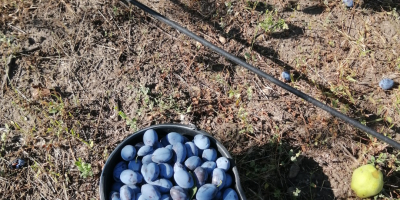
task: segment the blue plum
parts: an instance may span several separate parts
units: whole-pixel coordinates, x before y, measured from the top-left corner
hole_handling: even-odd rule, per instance
[[[150,178],[148,178],[146,174],[147,174],[147,164],[143,164],[141,167],[140,173],[142,174],[144,180],[147,182],[147,180],[150,180]]]
[[[193,187],[194,183],[192,176],[187,171],[183,170],[179,170],[174,173],[174,179],[176,184],[181,187],[185,189],[188,189]]]
[[[193,170],[200,166],[202,164],[202,160],[197,156],[192,156],[187,159],[186,160],[184,163],[186,167],[190,170]]]
[[[185,148],[184,144],[178,142],[178,143],[173,144],[174,158],[174,162],[176,162],[181,163],[185,161],[186,157],[186,146]]]
[[[203,161],[216,161],[217,157],[217,151],[213,148],[209,148],[211,149],[205,149],[202,154],[202,157]]]
[[[172,158],[173,154],[173,153],[170,149],[166,148],[159,148],[154,151],[152,155],[152,161],[156,163],[167,163]]]
[[[122,182],[114,182],[112,186],[112,191],[119,192],[121,187],[124,185]]]
[[[291,77],[290,72],[286,71],[283,71],[281,74],[281,76],[285,82],[287,82],[291,81]]]
[[[144,176],[147,183],[152,182],[150,181],[154,181],[158,178],[160,170],[159,171],[159,166],[155,163],[151,163],[147,164],[145,171],[145,175]]]
[[[148,154],[150,155],[146,155],[143,157],[141,163],[142,161],[142,166],[144,164],[148,165],[147,164],[154,162],[152,160],[152,154]]]
[[[210,144],[210,141],[208,137],[204,135],[200,134],[199,134],[195,136],[193,140],[194,143],[198,148],[203,150],[209,148]]]
[[[346,6],[347,7],[353,7],[353,2],[354,4],[353,0],[343,0],[343,2]]]
[[[175,163],[173,169],[173,170],[176,174],[176,172],[182,170],[186,171],[187,170],[185,166],[183,164],[179,163]]]
[[[153,146],[158,140],[158,136],[155,130],[151,129],[147,129],[149,130],[146,130],[143,136],[143,143],[148,146]]]
[[[114,168],[113,173],[113,177],[115,181],[120,182],[121,182],[120,178],[120,174],[125,170],[128,169],[128,165],[127,162],[123,161],[122,161],[118,163],[117,164]]]
[[[226,179],[225,183],[224,188],[227,188],[231,186],[233,181],[232,176],[230,174],[226,173]]]
[[[147,145],[140,147],[140,148],[137,152],[138,157],[139,156],[143,156],[148,155],[153,153],[153,151],[154,151],[152,146],[148,146]]]
[[[128,200],[135,199],[135,194],[132,189],[127,186],[129,185],[125,185],[121,187],[120,190],[119,195],[120,193],[120,199],[123,200]]]
[[[126,145],[126,147],[125,145],[121,151],[121,155],[122,159],[126,161],[130,161],[134,159],[136,155],[136,150],[134,146],[130,145]]]
[[[127,169],[123,171],[122,172],[120,175],[120,180],[124,183],[128,185],[133,185],[142,182],[143,178],[141,174],[129,169]]]
[[[128,187],[132,190],[130,191],[134,191],[132,192],[136,194],[140,193],[141,190],[139,186],[135,185],[128,185]]]
[[[217,168],[220,168],[226,171],[229,170],[230,166],[230,160],[229,162],[228,158],[224,157],[220,157],[216,160]]]
[[[171,150],[173,149],[173,145],[170,144],[166,146],[164,147]]]
[[[215,185],[211,184],[205,184],[199,188],[196,194],[196,200],[212,200],[216,195],[218,191],[217,187]]]
[[[198,149],[196,145],[192,142],[186,142],[185,144],[187,155],[187,157],[196,156],[200,155],[198,153]]]
[[[178,186],[173,186],[170,191],[170,194],[173,200],[189,200],[189,198],[188,194],[186,190]]]
[[[159,163],[160,173],[160,177],[164,178],[169,179],[173,176],[174,171],[172,166],[169,164],[165,163],[161,163],[160,165]]]
[[[222,197],[223,200],[237,200],[239,199],[238,197],[238,193],[237,195],[236,191],[231,188],[228,188],[224,190]]]
[[[382,79],[379,83],[379,86],[384,90],[388,90],[392,88],[394,86],[394,82],[393,80],[388,78],[386,78]]]
[[[173,186],[173,184],[168,179],[160,178],[162,179],[158,179],[154,181],[150,182],[150,184],[157,186],[161,194],[162,193],[166,193],[170,191],[170,190]]]
[[[200,167],[197,167],[194,171],[194,176],[195,182],[197,187],[199,187],[205,184],[208,178],[208,174],[206,170],[203,168],[199,166]]]
[[[175,145],[177,143],[184,143],[184,139],[182,135],[178,133],[175,132],[171,132],[166,135],[168,136],[166,136],[169,143],[170,144]]]
[[[211,176],[211,175],[213,171],[217,166],[215,162],[213,161],[209,161],[205,162],[200,166],[205,169],[210,176]]]
[[[137,193],[136,196],[135,200],[146,200],[143,198],[145,197],[140,194],[142,193]]]
[[[162,197],[161,196],[160,192],[156,186],[149,184],[143,184],[141,188],[141,196],[144,196],[144,199],[149,200],[158,200]]]
[[[139,172],[141,168],[142,164],[143,163],[139,160],[134,159],[136,160],[131,160],[128,164],[128,168],[134,171]]]
[[[226,174],[224,170],[219,168],[215,168],[212,173],[212,184],[216,185],[219,189],[222,189],[223,188],[226,181]]]

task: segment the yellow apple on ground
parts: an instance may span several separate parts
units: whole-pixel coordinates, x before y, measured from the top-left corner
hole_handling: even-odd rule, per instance
[[[369,197],[373,196],[377,194],[382,190],[383,186],[383,176],[382,172],[376,169],[373,165],[369,164],[360,167],[355,170],[354,171],[352,176],[351,187],[358,197],[363,198]]]

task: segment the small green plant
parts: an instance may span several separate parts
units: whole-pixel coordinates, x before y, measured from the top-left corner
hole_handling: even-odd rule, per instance
[[[245,53],[245,59],[247,62],[252,61],[256,62],[257,60],[256,56],[249,53]]]
[[[118,8],[114,6],[113,8],[113,12],[115,16],[119,14],[119,12]]]
[[[149,88],[142,86],[140,88],[141,97],[142,97],[144,102],[148,107],[151,111],[152,110],[154,106],[154,102],[152,101],[151,100],[149,95],[148,94],[150,90]]]
[[[235,98],[235,99],[239,99],[241,95],[240,92],[241,91],[235,90],[232,88],[228,91],[228,96],[230,99]]]
[[[254,127],[253,129],[252,123],[251,125],[248,118],[248,114],[246,110],[242,107],[240,107],[238,113],[238,117],[241,121],[242,125],[242,130],[239,131],[239,133],[253,133],[254,131]]]
[[[48,104],[48,110],[49,114],[56,114],[58,113],[63,114],[64,108],[64,103],[61,97],[62,96],[54,95],[55,94],[51,95],[57,98],[57,101],[56,102],[50,101]]]
[[[277,11],[272,11],[266,10],[265,15],[265,19],[261,22],[259,23],[259,27],[263,29],[266,33],[270,33],[274,32],[278,30],[284,30],[288,29],[288,25],[286,23],[284,19],[278,18],[280,19],[275,19],[275,18],[277,15]]]
[[[93,176],[93,173],[91,168],[91,164],[83,162],[81,158],[79,158],[78,161],[75,162],[75,165],[79,168],[77,169],[81,172],[80,176],[84,178],[86,178],[90,176]]]
[[[253,96],[253,91],[250,85],[247,89],[247,95],[249,100],[251,100]]]
[[[368,164],[373,164],[373,165],[377,164],[381,166],[386,166],[398,172],[400,171],[400,161],[399,156],[400,158],[400,153],[397,153],[397,155],[393,154],[384,153],[380,153],[377,157],[373,156],[371,156],[370,161],[369,159]]]
[[[5,44],[7,48],[8,47],[11,47],[13,42],[15,39],[14,37],[9,37],[0,33],[0,45]]]
[[[342,84],[334,85],[332,84],[330,88],[330,91],[334,94],[338,96],[348,97],[351,103],[355,103],[355,101],[351,92],[349,88],[349,86]]]
[[[133,118],[129,119],[131,118],[128,118],[126,114],[122,111],[118,111],[119,116],[124,120],[126,121],[126,123],[130,128],[132,130],[136,131],[137,129],[137,119]]]

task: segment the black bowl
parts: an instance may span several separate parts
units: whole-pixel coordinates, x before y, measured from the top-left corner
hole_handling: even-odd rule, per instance
[[[233,178],[233,182],[232,184],[236,190],[240,200],[246,200],[244,193],[240,184],[240,179],[238,170],[233,159],[225,147],[216,139],[209,134],[205,132],[189,126],[180,124],[159,124],[161,125],[156,125],[145,128],[134,133],[119,144],[110,155],[103,168],[100,179],[100,188],[99,186],[100,198],[102,200],[108,200],[114,180],[113,177],[113,170],[116,164],[122,160],[120,153],[123,147],[128,144],[134,145],[135,144],[143,141],[143,135],[146,130],[151,129],[155,130],[160,138],[164,137],[166,135],[171,132],[176,132],[186,136],[189,140],[193,139],[195,135],[200,134],[206,135],[210,139],[211,147],[217,149],[219,156],[225,156],[230,160],[231,164],[231,168],[228,172]]]

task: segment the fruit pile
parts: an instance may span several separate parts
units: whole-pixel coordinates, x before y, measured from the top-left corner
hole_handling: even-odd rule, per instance
[[[233,180],[230,173],[231,169],[229,158],[223,157],[218,157],[217,150],[211,146],[209,138],[205,135],[196,135],[192,141],[178,133],[174,132],[170,132],[164,137],[158,140],[158,134],[152,129],[148,129],[143,136],[143,142],[124,146],[121,152],[122,161],[116,164],[113,171],[113,177],[115,181],[112,186],[110,197],[111,200],[186,200],[194,199],[199,200],[238,200],[238,196],[235,190],[231,188]]]

